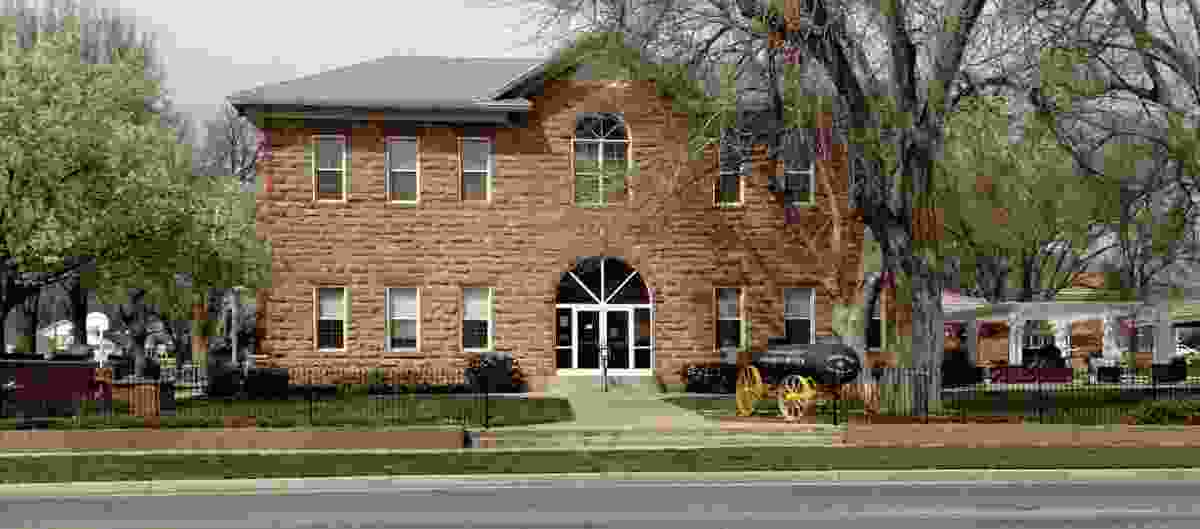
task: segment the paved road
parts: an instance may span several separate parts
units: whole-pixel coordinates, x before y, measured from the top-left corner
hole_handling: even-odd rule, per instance
[[[1200,528],[1200,482],[1053,482],[1029,483],[879,482],[831,483],[775,481],[705,482],[582,480],[542,480],[526,482],[408,481],[339,481],[314,479],[305,481],[306,492],[283,494],[264,492],[242,495],[43,498],[39,497],[0,497],[0,527],[119,528],[279,528],[283,527],[508,528],[727,528],[804,527],[873,529],[1008,528]]]

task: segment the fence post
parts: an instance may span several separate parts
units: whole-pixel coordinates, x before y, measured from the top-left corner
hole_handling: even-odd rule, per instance
[[[308,370],[306,380],[307,378],[307,384],[306,399],[308,402],[308,417],[310,427],[313,423],[313,395],[314,389],[312,379],[312,374],[311,370]]]
[[[484,375],[483,399],[484,403],[484,414],[482,420],[482,424],[485,430],[489,428],[490,424],[490,384],[486,372]]]

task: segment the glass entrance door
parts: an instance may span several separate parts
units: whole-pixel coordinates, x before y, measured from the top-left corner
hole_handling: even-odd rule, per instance
[[[630,345],[629,341],[631,320],[630,316],[631,310],[627,309],[609,309],[604,312],[604,326],[606,334],[606,344],[609,349],[608,369],[630,369]]]
[[[601,367],[600,359],[602,348],[609,350],[608,369],[628,369],[632,367],[631,362],[632,309],[583,309],[575,310],[577,337],[577,358],[574,367],[580,369],[597,369]]]
[[[577,325],[577,360],[574,367],[581,369],[596,369],[600,368],[599,353],[602,339],[604,335],[602,331],[602,318],[603,312],[599,310],[590,310],[578,309],[576,313]]]

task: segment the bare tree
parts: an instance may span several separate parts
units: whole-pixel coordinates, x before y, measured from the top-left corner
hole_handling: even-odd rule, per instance
[[[742,101],[765,103],[776,124],[765,139],[772,156],[778,160],[791,109],[788,105],[785,52],[799,53],[803,74],[823,79],[833,92],[834,134],[851,147],[853,179],[851,203],[880,244],[886,273],[903,272],[912,286],[914,364],[930,367],[942,351],[941,296],[945,255],[940,254],[935,234],[936,210],[930,202],[933,163],[941,150],[943,122],[960,98],[1014,74],[1026,74],[1031,61],[1013,58],[1037,58],[1040,41],[1053,37],[1040,32],[1035,39],[1022,12],[1038,6],[995,6],[987,11],[983,0],[940,2],[901,0],[877,3],[830,0],[790,2],[696,0],[692,1],[592,2],[549,1],[520,3],[541,5],[542,30],[615,29],[634,37],[641,49],[668,60],[689,65],[697,78],[708,79],[723,65],[735,65],[739,78],[759,77],[759,82],[739,95]],[[868,286],[862,320],[867,321],[880,289],[877,281]]]
[[[225,104],[219,116],[205,123],[206,135],[196,159],[199,173],[210,177],[229,176],[237,178],[242,184],[253,184],[255,177],[255,163],[259,156],[261,143],[258,139],[258,130],[250,121],[243,117],[230,105]]]

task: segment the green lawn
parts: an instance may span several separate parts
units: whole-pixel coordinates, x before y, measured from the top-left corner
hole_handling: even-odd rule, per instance
[[[717,399],[682,396],[663,399],[666,402],[697,413],[702,416],[709,418],[731,417],[736,415],[736,402],[733,396]],[[761,399],[755,403],[754,416],[765,417],[780,417],[780,413],[777,400],[773,399]],[[843,421],[847,414],[862,413],[862,403],[857,401],[843,401],[838,404],[838,409]],[[819,419],[832,423],[834,410],[833,402],[823,402],[818,404],[817,414]]]
[[[665,449],[620,451],[508,452],[459,452],[428,454],[303,454],[251,455],[227,454],[130,456],[86,455],[0,458],[0,483],[142,480],[270,478],[364,475],[424,475],[524,473],[753,471],[818,470],[982,469],[1184,468],[1195,460],[1194,448],[1162,448],[1151,450],[1136,448],[890,448],[758,447],[753,449],[725,448],[690,450]]]
[[[343,395],[334,400],[310,402],[302,400],[251,401],[247,400],[229,401],[194,399],[177,401],[176,416],[162,416],[160,426],[184,428],[224,427],[224,417],[255,417],[257,427],[341,426],[370,428],[409,425],[461,424],[464,419],[471,425],[482,424],[483,404],[473,399],[451,399],[446,394],[417,398],[411,395],[399,396],[392,400],[373,399],[365,395]],[[489,426],[501,426],[536,424],[571,420],[575,417],[566,399],[490,399],[488,403]],[[60,429],[87,428],[141,428],[146,424],[143,419],[129,415],[128,404],[115,403],[116,411],[107,417],[89,409],[78,418],[54,418],[49,428]],[[0,429],[15,428],[17,418],[0,419]]]

